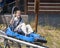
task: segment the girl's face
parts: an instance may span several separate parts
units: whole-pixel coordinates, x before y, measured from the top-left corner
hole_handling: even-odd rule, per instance
[[[21,12],[20,11],[16,11],[16,17],[19,18],[21,17]]]

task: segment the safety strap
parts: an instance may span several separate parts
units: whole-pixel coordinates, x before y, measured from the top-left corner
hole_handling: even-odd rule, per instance
[[[17,25],[18,26],[22,19],[21,16]]]

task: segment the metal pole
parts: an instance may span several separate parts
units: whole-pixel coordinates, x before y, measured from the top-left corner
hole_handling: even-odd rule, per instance
[[[35,27],[35,32],[37,32],[38,21],[38,17],[39,9],[39,3],[40,1],[39,0],[35,0],[35,18],[36,22]]]
[[[28,9],[27,5],[28,7],[28,0],[24,0],[25,4],[25,8],[24,11],[25,9],[24,14],[27,14]]]

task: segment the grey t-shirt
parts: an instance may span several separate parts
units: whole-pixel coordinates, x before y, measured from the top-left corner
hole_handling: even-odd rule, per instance
[[[14,21],[13,25],[11,25],[13,30],[20,24],[25,22],[23,20],[20,16],[19,20],[17,17],[13,17],[12,20]]]

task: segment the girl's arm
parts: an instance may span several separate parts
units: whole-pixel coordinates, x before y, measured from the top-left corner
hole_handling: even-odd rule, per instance
[[[13,17],[10,21],[10,25],[13,25],[14,22]]]

